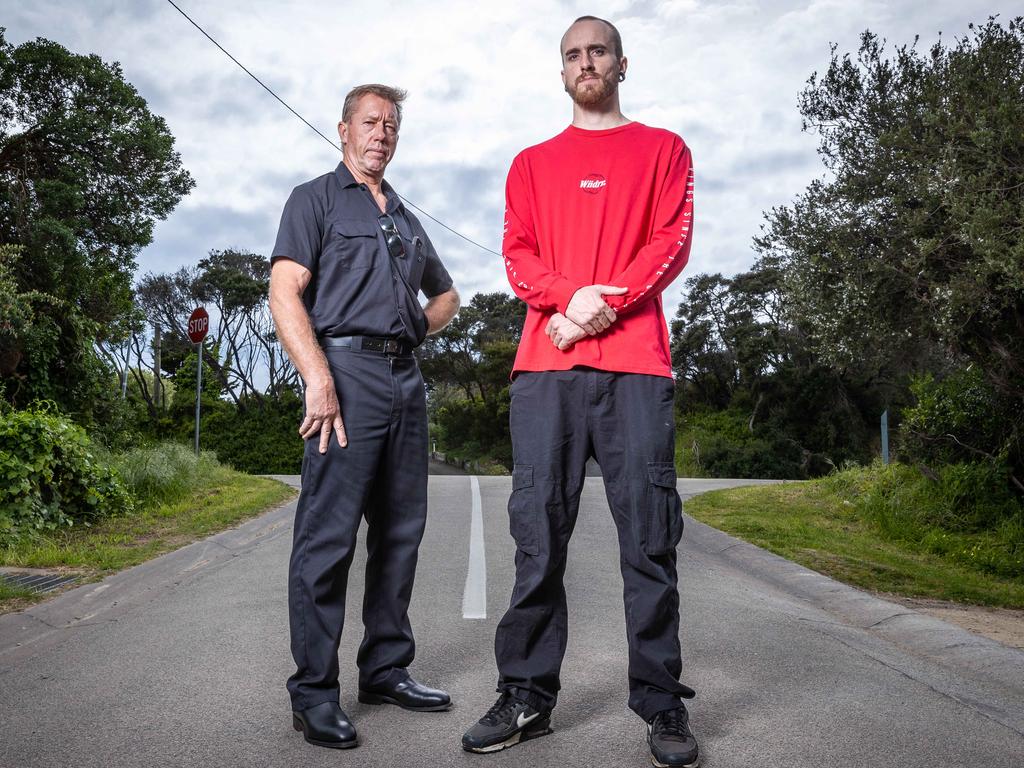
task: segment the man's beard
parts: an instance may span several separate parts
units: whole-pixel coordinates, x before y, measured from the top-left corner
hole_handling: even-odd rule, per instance
[[[602,77],[598,77],[576,82],[565,89],[576,104],[585,107],[593,106],[601,103],[611,96],[616,91],[616,82]]]

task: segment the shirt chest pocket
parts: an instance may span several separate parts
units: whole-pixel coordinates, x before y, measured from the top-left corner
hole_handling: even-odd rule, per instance
[[[331,235],[323,253],[336,264],[339,269],[346,271],[367,270],[375,266],[379,245],[379,229],[376,222],[359,219],[336,219],[331,227]]]

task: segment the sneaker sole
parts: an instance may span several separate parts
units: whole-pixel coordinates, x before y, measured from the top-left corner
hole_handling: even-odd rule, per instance
[[[699,768],[700,762],[699,755],[694,761],[687,763],[677,763],[673,764],[660,762],[652,755],[651,759],[652,765],[658,768]]]
[[[550,719],[546,718],[535,724],[533,728],[518,731],[507,740],[492,745],[481,747],[471,747],[463,744],[463,749],[468,752],[484,754],[496,752],[523,742],[551,734],[553,731],[550,727]]]
[[[357,696],[359,702],[372,705],[378,705],[389,704],[397,706],[408,711],[421,712],[437,712],[449,710],[452,706],[451,702],[446,704],[417,707],[408,706],[389,696],[360,691]]]
[[[348,742],[325,742],[309,738],[306,734],[305,729],[299,719],[293,716],[293,728],[297,731],[302,732],[304,740],[309,744],[321,747],[335,749],[347,749],[359,746],[358,738]]]

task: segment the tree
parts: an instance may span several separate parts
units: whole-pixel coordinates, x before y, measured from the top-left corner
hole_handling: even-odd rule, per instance
[[[508,421],[510,376],[525,316],[525,304],[505,293],[477,293],[445,329],[425,341],[418,352],[421,368],[430,393],[429,407],[432,419],[438,426],[442,445],[469,458],[489,457],[511,467],[512,455]]]
[[[525,316],[525,304],[513,297],[501,292],[489,293],[476,293],[468,305],[463,306],[456,318],[438,334],[428,337],[419,350],[421,370],[429,386],[449,385],[458,388],[467,400],[493,402],[507,387]]]
[[[673,367],[677,383],[677,392],[683,397],[685,408],[700,404],[716,410],[727,407],[739,383],[738,360],[727,342],[731,334],[726,329],[728,322],[727,302],[730,283],[720,274],[700,274],[686,280],[684,298],[671,325],[671,340]]]
[[[970,362],[986,374],[994,390],[1014,405],[1004,416],[1024,428],[1024,182],[1024,21],[1017,18],[1004,27],[993,18],[950,46],[939,42],[925,54],[908,45],[887,56],[884,41],[865,31],[856,60],[833,49],[830,66],[823,76],[813,75],[799,100],[805,128],[821,136],[819,152],[831,177],[813,182],[792,206],[771,210],[757,249],[783,266],[786,293],[816,352],[841,369],[855,367],[869,375],[890,371],[947,373]],[[1020,452],[1009,460],[1018,470],[1024,468]]]
[[[203,304],[211,310],[211,345],[222,352],[208,362],[221,390],[235,403],[259,404],[267,393],[274,397],[286,389],[298,390],[298,373],[279,344],[267,301],[270,269],[269,261],[263,255],[231,249],[213,250],[194,268],[182,268],[172,274],[147,274],[138,284],[136,296],[140,309],[151,324],[158,324],[164,329],[161,368],[173,375],[191,349],[186,332],[187,319],[196,305]]]
[[[298,373],[284,353],[278,340],[268,301],[270,261],[262,255],[230,249],[211,251],[208,257],[200,261],[196,291],[199,299],[215,307],[219,319],[215,342],[227,350],[226,377],[229,390],[239,389],[241,397],[249,397],[259,401],[264,392],[274,394],[286,388],[298,389]],[[265,373],[269,379],[265,386],[256,377]]]
[[[107,64],[95,55],[76,55],[55,42],[39,39],[15,47],[7,43],[0,28],[0,242],[22,246],[22,256],[11,268],[11,276],[19,291],[47,295],[52,301],[34,304],[34,325],[53,329],[51,342],[25,349],[13,374],[5,377],[7,399],[20,404],[35,398],[51,398],[88,421],[105,372],[92,349],[93,341],[105,339],[104,328],[131,309],[131,283],[139,250],[151,242],[155,220],[165,218],[194,184],[173,148],[174,140],[163,119],[150,112],[144,99],[123,77],[119,64]]]
[[[0,374],[8,386],[19,386],[24,377],[18,373],[23,358],[37,347],[46,345],[55,330],[52,326],[36,321],[39,305],[60,304],[58,299],[38,291],[23,291],[15,278],[15,271],[21,258],[22,247],[14,245],[0,245]]]
[[[755,472],[756,476],[793,477],[813,476],[850,458],[865,459],[870,449],[870,424],[880,410],[878,384],[873,389],[851,371],[841,372],[823,363],[809,346],[804,332],[789,312],[780,269],[763,258],[750,271],[727,279],[719,274],[694,276],[686,281],[684,299],[672,324],[672,349],[682,427],[704,433],[710,438],[700,450],[702,470],[714,473]]]

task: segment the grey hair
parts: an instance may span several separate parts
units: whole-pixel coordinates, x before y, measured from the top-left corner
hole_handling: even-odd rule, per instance
[[[352,88],[345,97],[342,114],[342,122],[349,123],[359,101],[365,95],[375,95],[392,103],[395,107],[399,125],[401,124],[402,112],[402,104],[408,93],[403,89],[380,84],[364,84]]]

